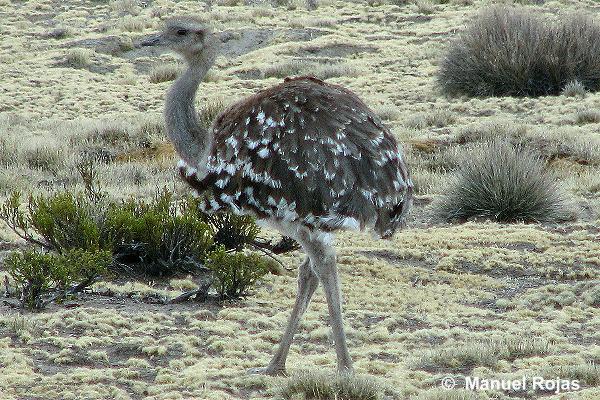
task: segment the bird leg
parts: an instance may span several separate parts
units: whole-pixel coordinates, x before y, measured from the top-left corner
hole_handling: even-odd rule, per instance
[[[311,266],[308,256],[299,268],[298,279],[298,290],[295,303],[286,329],[281,340],[277,351],[270,363],[266,368],[249,370],[252,373],[260,373],[270,375],[279,375],[285,373],[285,362],[295,333],[299,325],[302,316],[306,310],[315,291],[318,286],[319,281]]]
[[[323,240],[308,233],[301,242],[314,264],[313,267],[323,287],[327,300],[330,318],[330,323],[333,333],[336,351],[338,367],[338,372],[352,372],[352,361],[346,343],[346,339],[343,326],[340,289],[338,275],[336,267],[336,256],[333,248]]]

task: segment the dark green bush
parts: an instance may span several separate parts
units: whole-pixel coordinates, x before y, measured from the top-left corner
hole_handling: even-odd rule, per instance
[[[62,254],[67,249],[84,249],[92,251],[103,248],[107,250],[111,248],[99,219],[102,211],[97,208],[101,205],[91,202],[82,194],[77,195],[66,191],[57,193],[51,196],[44,196],[30,197],[28,206],[30,223],[34,230],[49,244],[51,248]]]
[[[209,254],[205,264],[213,273],[215,280],[214,285],[221,299],[230,298],[236,298],[246,294],[248,289],[258,280],[268,272],[268,266],[265,260],[260,256],[256,254],[247,254],[240,252],[231,253],[226,251],[224,247],[222,246]]]
[[[183,272],[195,272],[215,245],[222,245],[228,250],[240,251],[254,243],[259,230],[251,217],[224,213],[209,215],[200,212],[196,201],[190,197],[176,201],[168,190],[160,192],[150,201],[132,199],[119,202],[110,201],[96,192],[77,194],[66,191],[44,196],[30,196],[26,213],[20,209],[20,193],[15,193],[0,207],[0,217],[22,238],[62,254],[70,249],[80,249],[88,251],[107,250],[113,252],[115,260],[112,267],[118,267],[136,275],[165,276]]]
[[[118,262],[137,265],[136,271],[153,276],[169,275],[175,272],[193,272],[204,259],[207,253],[213,247],[213,229],[198,216],[198,212],[191,199],[187,199],[182,202],[173,201],[171,192],[162,191],[152,202],[147,203],[142,200],[129,200],[119,204],[111,204],[108,210],[105,225],[115,250]]]
[[[254,242],[260,230],[251,216],[242,215],[238,215],[231,213],[216,213],[214,214],[205,214],[203,217],[215,232],[214,240],[216,245],[222,245],[228,250],[235,250],[240,251],[248,245]]]
[[[600,89],[600,28],[590,17],[580,14],[573,15],[557,21],[552,21],[534,13],[529,9],[500,6],[482,12],[449,48],[441,63],[438,77],[438,81],[443,90],[450,95],[485,96],[534,96],[559,94],[569,84],[575,81],[580,82],[586,91],[596,91]]]
[[[21,194],[15,191],[0,208],[0,217],[20,237],[56,254],[27,253],[13,256],[9,261],[13,277],[20,286],[24,301],[29,307],[39,307],[41,296],[51,291],[65,288],[78,280],[78,286],[86,287],[108,264],[113,271],[130,273],[134,275],[169,276],[178,273],[200,272],[203,263],[214,272],[217,291],[221,298],[232,298],[245,294],[250,286],[267,272],[267,264],[259,255],[242,253],[249,246],[258,247],[265,252],[271,247],[279,252],[294,250],[294,245],[284,242],[288,246],[272,245],[268,242],[257,242],[256,238],[259,230],[252,217],[225,213],[206,215],[199,210],[198,201],[188,196],[177,201],[167,189],[160,192],[150,201],[131,199],[123,201],[110,200],[98,187],[93,162],[79,163],[78,168],[86,190],[80,194],[67,191],[37,196],[30,196],[26,210],[21,208]],[[111,259],[105,263],[106,254]],[[95,262],[99,270],[94,269]]]
[[[44,296],[55,291],[64,296],[70,291],[79,291],[93,283],[98,277],[107,273],[107,268],[112,261],[112,257],[110,251],[98,251],[90,252],[82,250],[68,250],[64,254],[42,253],[35,251],[27,251],[23,253],[14,253],[7,257],[5,264],[6,270],[13,280],[21,297],[22,306],[32,309],[39,309],[45,307]]]
[[[483,143],[469,152],[469,156],[464,159],[457,173],[457,177],[439,203],[437,212],[444,219],[459,219],[464,220],[475,217],[505,222],[523,221],[528,222],[547,222],[561,220],[568,217],[564,200],[550,175],[545,171],[543,162],[537,154],[521,146],[512,144],[506,141],[497,140],[489,143]]]

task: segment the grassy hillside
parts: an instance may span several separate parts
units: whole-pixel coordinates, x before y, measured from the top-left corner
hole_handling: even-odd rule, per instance
[[[336,236],[349,346],[358,374],[371,376],[384,398],[434,400],[505,398],[596,399],[600,396],[600,131],[600,93],[523,98],[447,98],[436,85],[436,73],[446,45],[487,2],[474,0],[370,2],[321,1],[317,9],[309,12],[301,2],[171,1],[0,1],[0,197],[15,191],[43,193],[49,190],[82,188],[74,166],[83,155],[96,159],[101,183],[113,197],[148,196],[164,185],[182,194],[188,191],[175,174],[176,157],[164,133],[161,115],[165,92],[182,66],[174,55],[136,47],[137,40],[161,27],[161,19],[187,13],[204,19],[229,35],[221,56],[200,89],[196,104],[205,112],[281,81],[286,75],[313,74],[357,92],[384,119],[403,146],[417,186],[417,200],[408,228],[389,240],[374,240],[367,234],[348,232]],[[0,305],[0,398],[5,399],[272,399],[287,379],[247,375],[246,369],[267,364],[284,327],[296,293],[295,269],[304,256],[297,251],[281,257],[290,274],[270,275],[244,300],[222,304],[155,304],[195,286],[191,277],[162,282],[99,282],[91,292],[38,313],[21,313],[8,303]],[[518,136],[540,151],[569,201],[572,222],[557,224],[500,224],[475,220],[453,225],[432,221],[433,209],[471,145],[486,136]],[[335,371],[335,360],[323,292],[319,289],[303,322],[288,360],[288,371]],[[464,388],[464,376],[520,379],[523,375],[580,380],[583,389],[572,393],[439,390],[441,378],[451,376]],[[550,16],[581,10],[598,13],[597,1],[519,1]],[[5,281],[1,258],[24,245],[3,226],[0,231],[0,273]]]

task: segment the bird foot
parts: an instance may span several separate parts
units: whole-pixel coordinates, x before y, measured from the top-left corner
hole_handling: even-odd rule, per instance
[[[285,367],[277,367],[270,366],[266,367],[252,368],[247,371],[249,375],[258,375],[279,376],[285,376],[286,372]]]

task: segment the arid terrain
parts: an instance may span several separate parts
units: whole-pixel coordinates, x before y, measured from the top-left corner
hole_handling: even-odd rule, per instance
[[[95,156],[102,186],[114,197],[146,197],[165,186],[183,194],[187,190],[174,170],[177,160],[162,127],[163,96],[182,65],[174,55],[137,46],[141,37],[159,30],[163,18],[190,14],[207,21],[227,39],[214,68],[200,88],[196,105],[205,112],[281,81],[285,76],[311,74],[353,90],[382,117],[404,147],[418,193],[408,227],[389,240],[375,240],[367,233],[345,232],[335,236],[344,295],[344,320],[357,374],[375,380],[384,398],[429,400],[490,399],[600,399],[600,93],[522,98],[449,98],[440,93],[435,76],[446,45],[489,1],[468,0],[387,2],[375,0],[356,2],[322,0],[312,12],[297,0],[255,1],[228,0],[206,1],[18,1],[0,0],[0,198],[18,190],[25,194],[82,187],[74,166],[81,155]],[[6,302],[0,306],[0,399],[274,399],[287,379],[246,374],[247,369],[268,364],[293,304],[296,288],[295,271],[304,254],[293,252],[280,257],[290,274],[267,275],[247,298],[222,304],[190,302],[170,305],[155,304],[157,298],[172,298],[195,286],[191,276],[165,282],[109,281],[96,283],[91,292],[36,313],[22,311]],[[456,225],[432,220],[433,208],[472,144],[485,136],[519,136],[542,152],[569,202],[571,221],[559,224],[501,224],[475,220]],[[301,325],[288,360],[288,372],[311,371],[334,373],[336,364],[323,293],[319,288]],[[581,389],[557,394],[550,390],[464,392],[465,376],[511,379],[536,376],[580,381]],[[552,15],[582,10],[597,16],[600,5],[594,0],[519,1],[520,5]],[[1,258],[24,245],[3,225],[0,229],[0,279],[5,281]],[[439,386],[444,376],[456,379],[456,388],[444,391]]]

